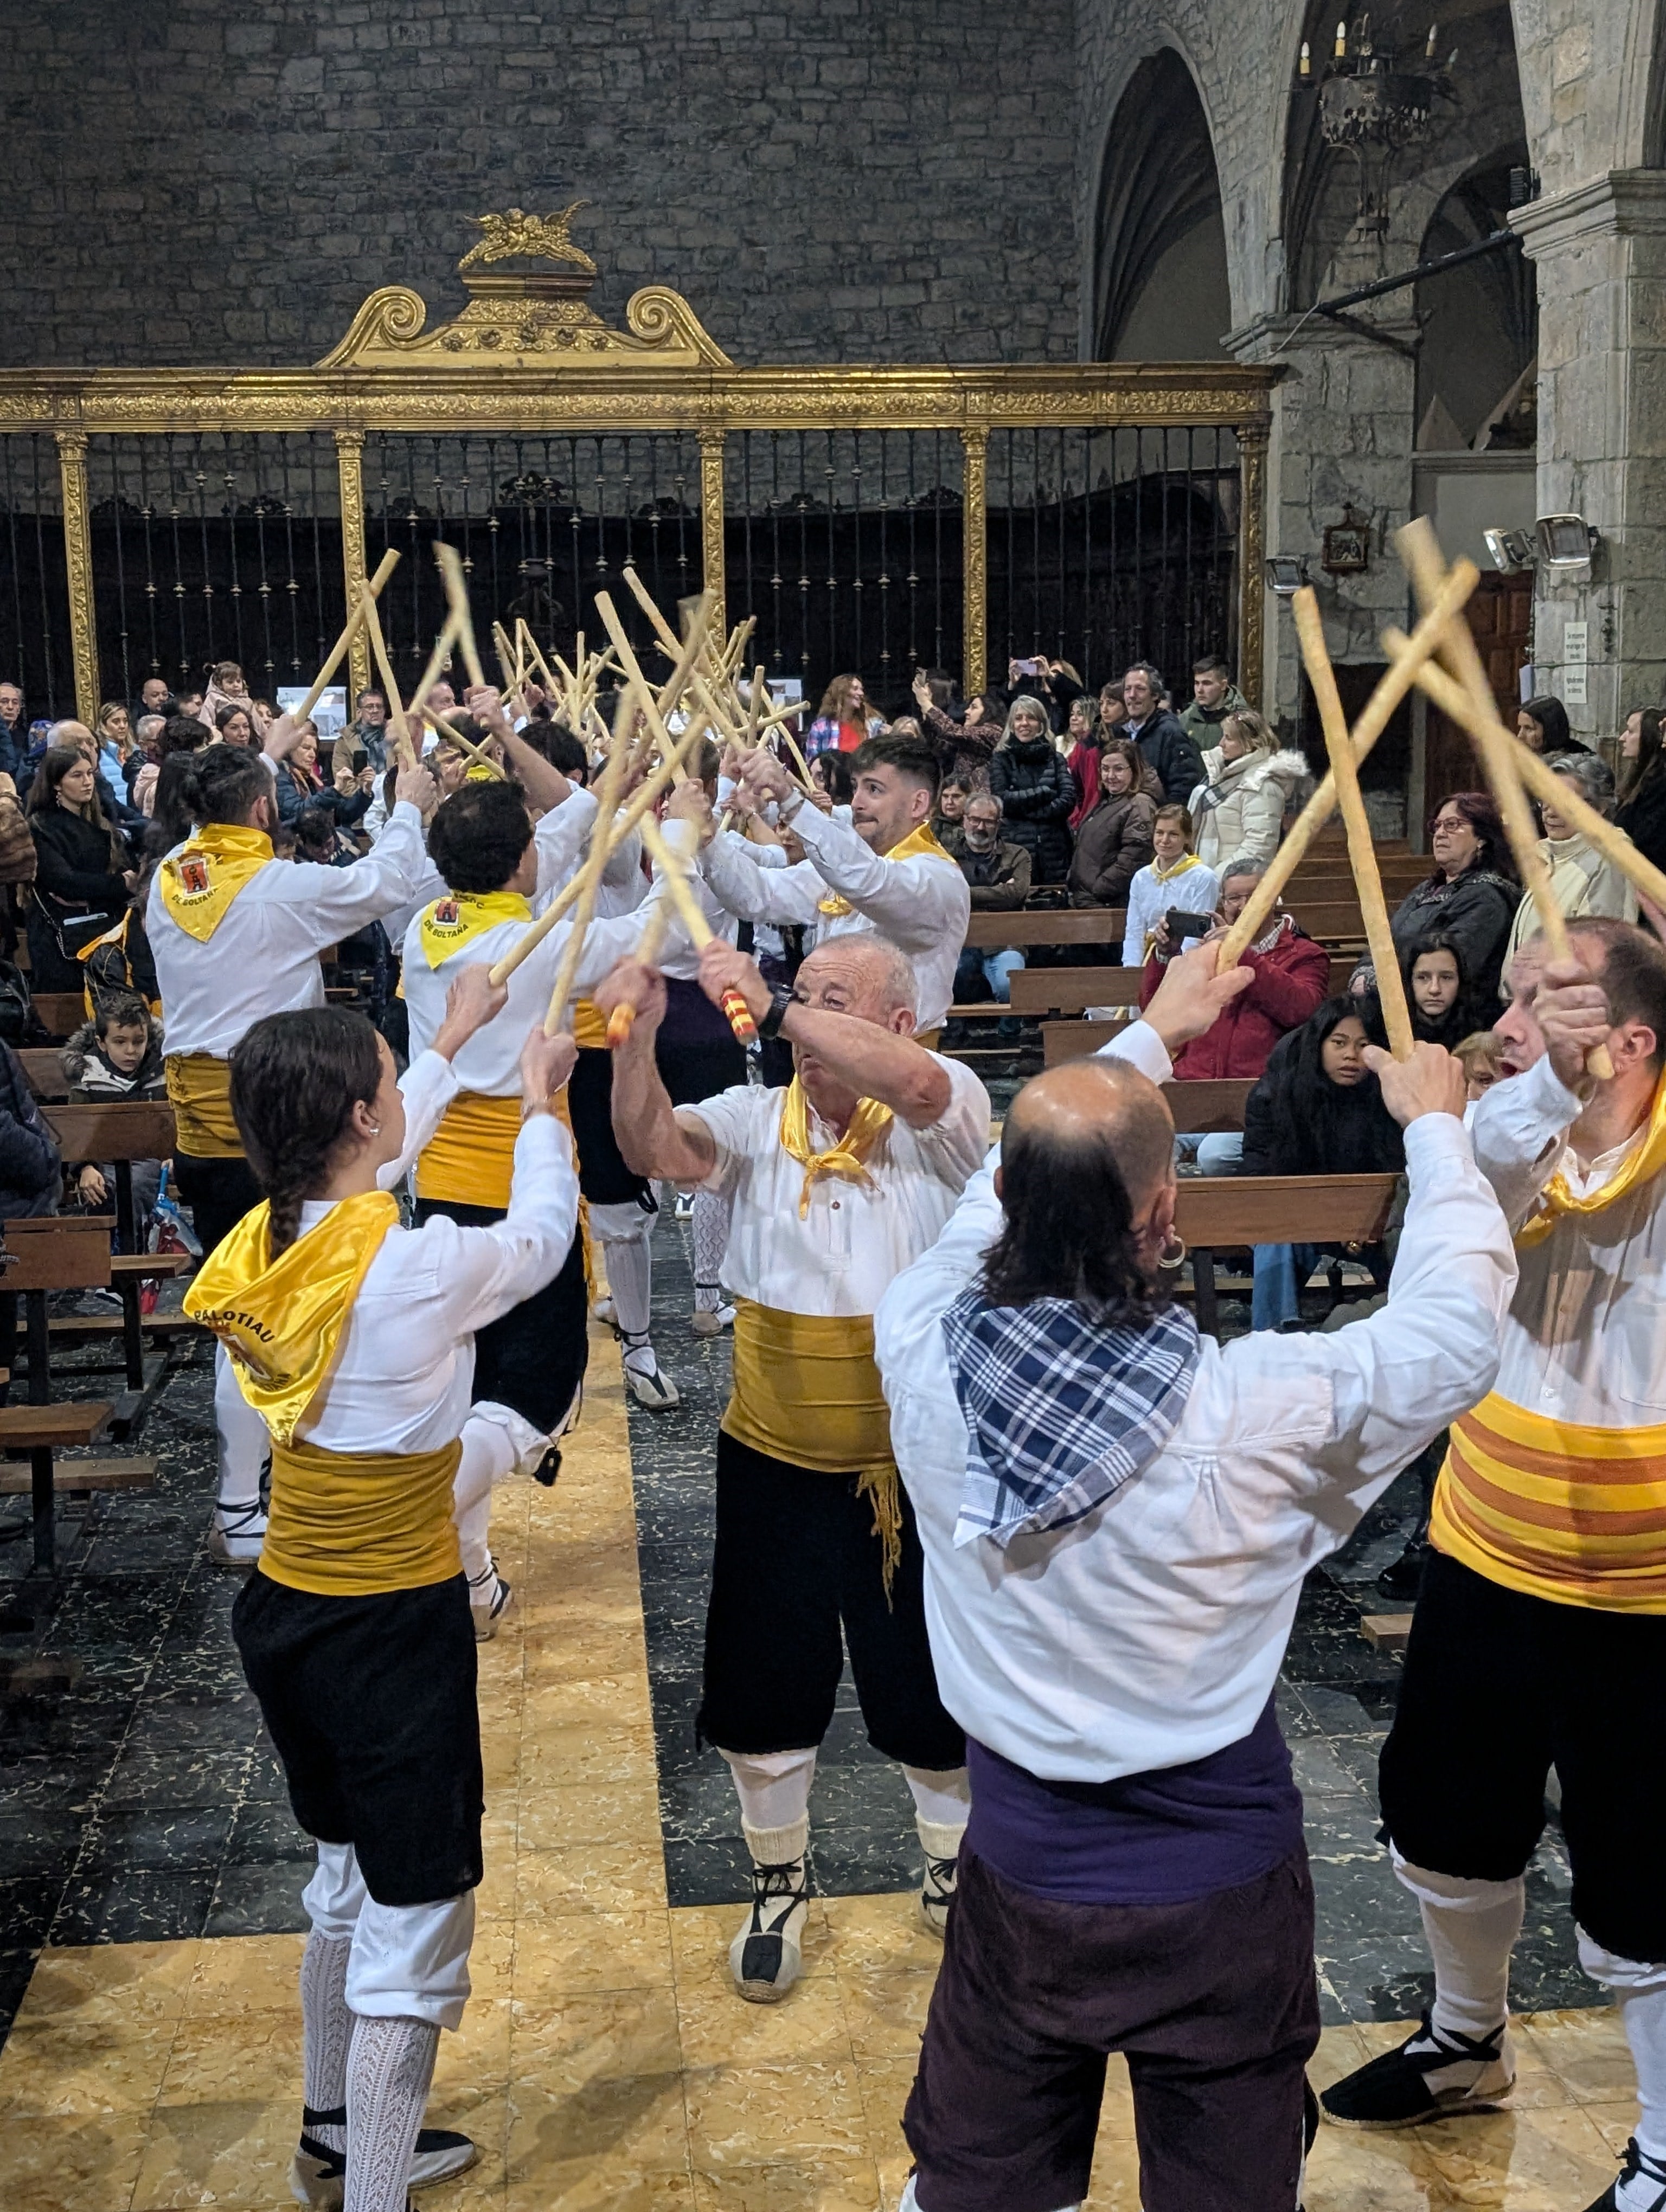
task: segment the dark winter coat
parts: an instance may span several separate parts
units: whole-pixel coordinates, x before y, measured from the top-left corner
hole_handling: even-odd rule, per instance
[[[45,1121],[18,1057],[10,1047],[0,1042],[0,1220],[35,1218],[56,1212],[61,1188],[61,1161],[58,1146]]]
[[[1503,958],[1521,897],[1521,887],[1511,879],[1484,868],[1472,867],[1450,881],[1426,880],[1409,892],[1391,917],[1390,928],[1397,952],[1402,960],[1416,940],[1436,930],[1450,936],[1459,950],[1462,971],[1479,1003],[1487,1006],[1496,1000]]]
[[[1001,833],[1005,840],[1025,846],[1033,855],[1035,881],[1039,884],[1061,883],[1066,878],[1071,862],[1072,842],[1067,823],[1076,800],[1076,787],[1067,763],[1049,736],[1029,741],[1009,739],[998,747],[989,764],[989,788],[1002,802]]]
[[[1140,791],[1105,797],[1080,825],[1069,875],[1070,900],[1073,907],[1125,907],[1134,875],[1152,860],[1155,808],[1151,799]]]
[[[1162,781],[1164,803],[1187,804],[1192,792],[1206,779],[1200,747],[1172,711],[1158,708],[1149,715],[1136,736],[1131,726],[1125,726],[1119,734],[1134,738],[1142,755]]]

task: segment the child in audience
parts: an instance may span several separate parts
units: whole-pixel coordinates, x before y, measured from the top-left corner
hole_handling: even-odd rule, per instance
[[[1465,1073],[1468,1101],[1472,1105],[1495,1083],[1505,1077],[1504,1046],[1493,1030],[1478,1030],[1465,1036],[1452,1048]]]
[[[1414,1037],[1451,1049],[1479,1027],[1480,1018],[1457,941],[1450,934],[1434,930],[1415,939],[1402,957],[1402,971]]]
[[[166,1099],[161,1027],[138,997],[132,996],[104,1000],[97,1015],[76,1032],[62,1051],[61,1062],[73,1103],[100,1104],[153,1102]],[[109,1163],[87,1162],[72,1171],[82,1203],[94,1211],[115,1206],[115,1168]],[[135,1160],[131,1163],[136,1225],[142,1249],[144,1232],[161,1183],[161,1160]]]
[[[1193,823],[1187,807],[1174,802],[1158,808],[1152,830],[1153,860],[1134,873],[1129,887],[1122,965],[1144,967],[1158,925],[1172,908],[1191,914],[1213,915],[1219,900],[1219,883],[1215,872],[1197,859],[1193,849]],[[1201,939],[1189,935],[1179,950],[1188,950]]]

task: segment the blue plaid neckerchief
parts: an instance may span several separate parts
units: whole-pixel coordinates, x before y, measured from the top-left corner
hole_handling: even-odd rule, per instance
[[[969,1432],[969,1452],[954,1542],[959,1547],[985,1535],[1003,1547],[1021,1531],[1061,1528],[1086,1516],[1146,1466],[1167,1443],[1186,1406],[1200,1354],[1197,1326],[1189,1311],[1173,1308],[1140,1327],[1096,1325],[1073,1301],[1047,1297],[1020,1307],[990,1307],[969,1291],[947,1308],[942,1322],[951,1373]]]

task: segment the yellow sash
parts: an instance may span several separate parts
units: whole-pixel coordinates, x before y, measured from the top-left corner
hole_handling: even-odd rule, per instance
[[[939,859],[952,867],[958,867],[958,863],[941,844],[927,821],[881,857],[889,861],[899,861],[921,855]],[[818,912],[831,918],[842,917],[854,911],[851,903],[836,892],[830,893],[818,902]]]
[[[230,1109],[230,1062],[207,1054],[173,1054],[164,1056],[164,1073],[168,1097],[174,1112],[179,1150],[196,1158],[244,1158],[244,1142]]]
[[[184,1302],[187,1314],[208,1326],[227,1348],[243,1397],[261,1414],[277,1443],[289,1444],[295,1426],[328,1376],[349,1310],[381,1244],[398,1217],[398,1201],[391,1193],[372,1192],[345,1199],[274,1260],[269,1255],[270,1206],[264,1202],[246,1214],[204,1262]]]
[[[582,1049],[607,1049],[606,1020],[594,1002],[587,998],[573,1000],[571,1007],[572,1031],[575,1043]]]
[[[859,1476],[858,1490],[872,1495],[886,1597],[901,1554],[901,1509],[897,1475],[891,1445],[888,1410],[873,1354],[872,1316],[819,1316],[793,1313],[738,1299],[733,1334],[732,1395],[720,1426],[731,1437],[763,1455],[812,1472]]]
[[[507,921],[528,923],[532,916],[529,901],[520,894],[503,891],[494,893],[452,893],[429,905],[421,915],[420,942],[430,969],[434,969],[484,932]]]
[[[834,1146],[819,1153],[812,1150],[809,1136],[808,1103],[800,1079],[796,1075],[785,1094],[780,1133],[781,1146],[806,1170],[798,1207],[800,1220],[808,1214],[812,1184],[820,1175],[836,1174],[864,1182],[870,1182],[865,1163],[879,1138],[893,1119],[892,1109],[868,1098],[860,1100],[843,1138]]]
[[[199,830],[178,854],[161,862],[160,881],[163,905],[175,923],[199,943],[210,939],[240,891],[274,858],[271,840],[264,832],[240,825],[210,823]]]
[[[503,1098],[465,1091],[454,1097],[416,1164],[416,1190],[419,1198],[508,1211],[513,1176],[514,1152],[521,1124],[522,1103],[519,1096]]]
[[[462,1571],[459,1540],[452,1517],[453,1482],[462,1449],[459,1441],[423,1454],[363,1455],[336,1454],[308,1443],[274,1440],[269,1521],[259,1560],[260,1573],[283,1586],[320,1595],[359,1596],[426,1587],[451,1579]]]
[[[1529,1248],[1548,1236],[1562,1215],[1588,1216],[1603,1209],[1641,1182],[1657,1176],[1666,1164],[1666,1076],[1663,1076],[1657,1087],[1643,1140],[1608,1182],[1587,1198],[1574,1198],[1564,1174],[1559,1169],[1541,1195],[1540,1210],[1517,1232],[1516,1243]]]
[[[1666,1425],[1613,1430],[1564,1423],[1535,1415],[1493,1393],[1452,1425],[1449,1451],[1437,1483],[1429,1535],[1433,1546],[1495,1583],[1555,1602],[1644,1613],[1666,1613]]]

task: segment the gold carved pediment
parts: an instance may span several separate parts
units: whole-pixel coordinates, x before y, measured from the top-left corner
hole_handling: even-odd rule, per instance
[[[641,361],[657,367],[728,367],[731,360],[711,338],[686,301],[667,286],[639,289],[627,303],[623,331],[605,324],[587,302],[598,273],[596,264],[567,234],[579,202],[556,215],[536,217],[516,208],[473,219],[483,234],[458,264],[469,302],[454,319],[427,329],[428,306],[416,292],[401,284],[381,288],[367,297],[341,342],[318,365],[320,368],[388,368],[427,364],[454,368],[559,368]]]

